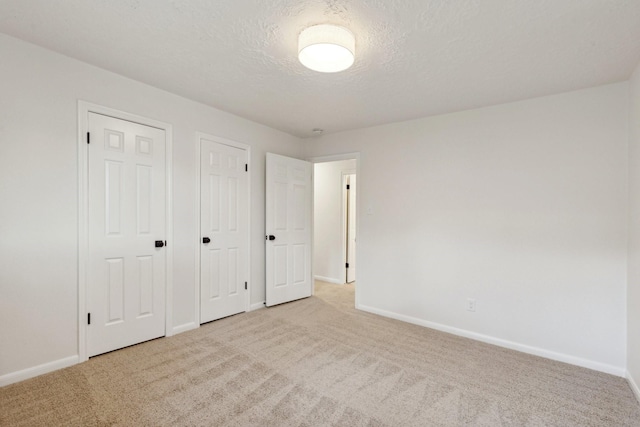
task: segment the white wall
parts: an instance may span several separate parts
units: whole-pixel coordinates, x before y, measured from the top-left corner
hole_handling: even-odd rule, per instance
[[[619,83],[591,89],[457,113],[307,139],[307,157],[360,151],[359,179],[358,294],[360,308],[541,355],[622,375],[626,364],[626,268],[628,83]],[[466,298],[477,299],[477,312],[465,311]]]
[[[640,64],[630,80],[630,108],[629,168],[630,172],[629,187],[629,248],[627,305],[628,315],[628,354],[627,358],[629,378],[636,395],[640,401],[640,349]]]
[[[264,166],[266,150],[299,158],[302,150],[298,138],[185,99],[6,36],[0,35],[0,191],[0,383],[19,371],[50,363],[53,368],[59,360],[71,360],[78,354],[77,333],[77,244],[78,235],[77,212],[77,103],[79,99],[173,124],[174,241],[170,243],[174,249],[173,312],[174,327],[194,323],[195,256],[198,244],[195,238],[195,132],[200,131],[249,144],[252,148],[251,190],[252,239],[251,302],[264,302]]]
[[[345,213],[343,209],[343,173],[356,173],[356,160],[343,160],[334,162],[316,163],[314,167],[314,274],[318,279],[341,284],[345,282],[345,273],[344,242],[343,217]]]

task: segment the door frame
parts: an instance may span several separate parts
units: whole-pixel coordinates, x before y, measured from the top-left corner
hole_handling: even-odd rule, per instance
[[[245,312],[250,311],[251,291],[252,286],[251,275],[251,210],[251,146],[235,141],[202,132],[196,132],[195,145],[195,168],[196,172],[195,187],[196,191],[195,196],[195,240],[196,244],[195,255],[195,285],[194,289],[195,299],[195,325],[191,329],[200,327],[201,281],[200,273],[201,263],[201,243],[200,245],[201,232],[201,139],[206,139],[218,143],[240,149],[245,150],[247,154],[248,174],[247,181],[248,189],[247,193],[248,219],[247,246],[248,250],[247,255],[247,292],[245,304]]]
[[[165,181],[166,186],[165,201],[165,238],[169,244],[165,246],[166,259],[165,270],[165,337],[173,335],[172,322],[173,292],[173,247],[175,243],[173,237],[172,186],[172,125],[167,123],[81,100],[78,100],[78,126],[77,130],[78,156],[78,315],[78,358],[80,363],[88,360],[87,343],[87,279],[89,253],[88,252],[88,227],[89,223],[88,212],[89,191],[88,186],[88,151],[86,137],[88,130],[88,113],[94,113],[104,115],[118,119],[164,130],[165,134]]]
[[[360,179],[361,172],[360,157],[361,157],[359,152],[350,152],[352,153],[347,153],[332,155],[308,157],[306,160],[313,164],[331,162],[343,160],[356,160],[356,167],[355,172],[357,179]],[[360,209],[361,201],[360,191],[356,191],[356,236],[360,236],[360,229],[362,209]],[[360,297],[362,286],[360,285],[355,287],[355,308],[359,310],[360,304]],[[311,252],[312,250],[312,279],[315,277],[314,264],[313,265],[314,255],[314,242],[315,226],[312,235]],[[315,180],[314,168],[312,166],[312,204],[315,204],[315,196],[314,192],[315,184],[314,180]],[[312,216],[312,224],[314,224],[314,218],[315,206],[312,206],[311,214]],[[358,259],[358,251],[356,250],[355,258]],[[362,269],[359,270],[362,274]]]

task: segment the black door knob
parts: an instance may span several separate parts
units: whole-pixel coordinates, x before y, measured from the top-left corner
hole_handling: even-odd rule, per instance
[[[164,247],[164,242],[160,240],[156,240],[158,241],[155,241],[155,246],[156,248],[160,248]]]
[[[277,238],[273,235],[268,235],[268,240],[272,241],[276,239]]]
[[[210,243],[211,239],[208,237],[203,237],[203,239],[202,240],[204,244]]]

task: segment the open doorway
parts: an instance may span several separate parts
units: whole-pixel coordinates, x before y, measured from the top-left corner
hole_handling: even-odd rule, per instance
[[[341,284],[354,283],[356,279],[357,224],[356,205],[356,183],[357,163],[356,158],[332,161],[318,162],[314,164],[314,278],[320,281],[335,284]]]

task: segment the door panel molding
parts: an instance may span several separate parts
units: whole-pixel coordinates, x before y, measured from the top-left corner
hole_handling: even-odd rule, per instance
[[[87,342],[87,281],[89,254],[88,240],[89,236],[89,207],[88,164],[89,166],[87,136],[89,127],[88,116],[93,113],[131,122],[163,130],[165,134],[165,236],[169,244],[164,248],[166,252],[165,271],[165,336],[173,335],[172,328],[173,318],[172,314],[173,300],[172,296],[173,284],[173,246],[172,181],[172,125],[163,122],[115,109],[79,100],[78,105],[78,152],[78,299],[78,362],[88,361]],[[138,148],[143,154],[148,148],[142,139],[138,144]],[[115,145],[113,149],[119,148]]]
[[[251,272],[251,182],[252,178],[251,149],[250,145],[220,137],[202,132],[196,132],[195,139],[195,163],[196,168],[195,173],[195,203],[194,207],[195,217],[195,238],[194,242],[196,242],[194,256],[195,261],[194,300],[194,314],[195,312],[194,325],[188,329],[198,328],[200,326],[201,312],[201,285],[200,281],[201,269],[201,208],[200,204],[201,200],[201,175],[202,171],[201,162],[201,140],[203,139],[247,151],[246,152],[247,172],[247,202],[248,210],[247,239],[246,243],[248,251],[247,256],[247,288],[245,306],[245,311],[249,311],[250,307],[252,283]]]

